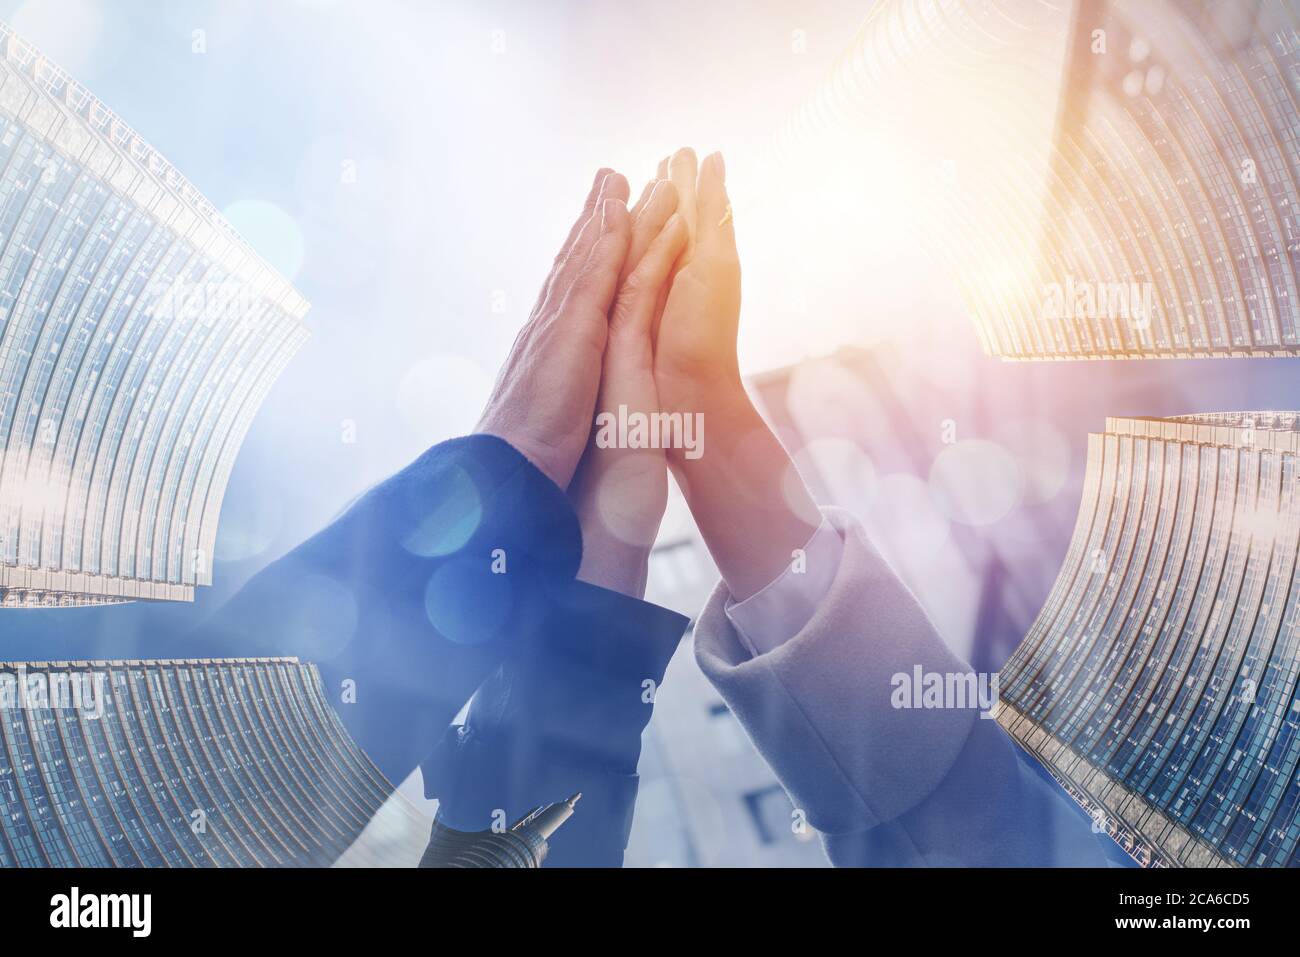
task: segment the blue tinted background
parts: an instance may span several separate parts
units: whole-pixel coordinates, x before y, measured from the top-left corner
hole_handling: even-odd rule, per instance
[[[982,542],[1013,538],[1016,600],[976,631],[970,655],[985,668],[1001,663],[1050,587],[1073,525],[1088,430],[1100,430],[1105,415],[1156,415],[1250,407],[1294,408],[1300,399],[1293,360],[1004,364],[983,357],[954,290],[910,239],[874,221],[871,190],[825,205],[809,180],[762,181],[754,171],[778,121],[812,92],[867,11],[863,0],[621,3],[571,2],[116,2],[0,2],[0,14],[100,96],[177,165],[311,301],[311,339],[270,394],[239,457],[222,513],[214,584],[191,604],[6,612],[0,618],[4,658],[189,657],[239,653],[240,649],[190,646],[181,637],[251,574],[318,528],[361,491],[438,440],[468,430],[596,167],[610,164],[640,181],[663,153],[686,143],[726,151],[733,196],[754,207],[739,223],[747,279],[741,353],[750,372],[795,362],[842,342],[867,341],[909,359],[873,390],[907,396],[890,420],[861,422],[867,448],[876,432],[916,433],[876,465],[926,478],[936,452],[939,422],[955,418],[964,438],[991,433],[1010,416],[1032,415],[1050,423],[1069,444],[1068,478],[1048,501],[1019,508],[1003,523],[958,532],[976,555]],[[813,308],[791,312],[773,291],[796,273],[820,294]],[[935,340],[959,375],[936,375],[927,351]],[[801,208],[796,219],[764,214],[765,202]]]

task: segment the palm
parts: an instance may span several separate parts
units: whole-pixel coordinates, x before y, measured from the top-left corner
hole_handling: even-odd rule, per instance
[[[735,342],[740,300],[739,269],[697,253],[676,276],[666,303],[659,331],[655,361],[656,383],[665,408],[677,411],[694,411],[690,406],[702,389],[738,379],[739,374],[735,359]]]
[[[668,166],[683,203],[692,209],[693,241],[681,260],[667,299],[657,333],[655,363],[659,397],[666,409],[685,412],[702,411],[710,394],[739,388],[740,382],[735,346],[740,304],[740,270],[730,206],[725,187],[725,171],[719,153],[706,158],[697,171],[693,152],[684,149],[670,159]]]

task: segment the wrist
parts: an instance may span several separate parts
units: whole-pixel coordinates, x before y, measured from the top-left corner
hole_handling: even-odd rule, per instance
[[[584,541],[583,555],[577,576],[578,580],[635,598],[643,598],[648,577],[649,547],[628,544],[609,536],[595,536],[591,542]]]
[[[665,368],[666,362],[656,367],[655,377],[661,403],[665,411],[726,411],[749,402],[739,370],[732,366],[680,372]]]
[[[728,458],[738,441],[756,428],[767,428],[739,378],[732,381],[723,380],[710,386],[703,385],[677,394],[676,409],[684,414],[695,414],[700,417],[699,432],[708,438],[694,454],[686,454],[691,450],[676,448],[666,450],[670,468],[676,472],[684,469],[698,469],[710,457],[715,463],[720,459]]]
[[[491,435],[505,442],[521,455],[559,488],[564,489],[572,477],[573,465],[566,466],[562,456],[557,454],[557,450],[543,442],[537,441],[516,430],[485,421],[478,424],[474,433]]]
[[[821,522],[820,512],[785,450],[747,396],[732,393],[713,404],[713,418],[705,417],[711,431],[706,453],[693,461],[682,456],[670,456],[669,465],[733,599],[741,602],[772,582],[788,566],[795,549],[803,548]]]

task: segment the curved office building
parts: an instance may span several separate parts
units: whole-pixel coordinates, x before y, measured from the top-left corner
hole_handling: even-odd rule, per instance
[[[818,91],[777,134],[780,156],[796,155],[806,140],[825,150],[845,148],[837,133],[872,139],[868,156],[889,155],[892,162],[876,165],[889,193],[906,192],[909,221],[955,279],[989,355],[1024,360],[1300,355],[1300,18],[1295,0],[1068,0],[881,0]]]
[[[976,314],[987,351],[1009,358],[1120,358],[1300,355],[1300,243],[1300,168],[1296,139],[1300,121],[1300,16],[1292,0],[1263,0],[1251,3],[1189,4],[1173,0],[1080,0],[1075,13],[1044,207],[1037,225],[1039,265],[1027,301],[1004,307],[987,300]]]
[[[20,663],[0,666],[0,866],[329,866],[351,849],[393,790],[349,737],[324,695],[316,668],[291,658],[259,659]]]
[[[150,146],[87,91],[0,23],[0,606],[63,605],[142,599],[192,600],[194,585],[211,584],[213,546],[223,493],[240,444],[263,397],[306,336],[304,299],[245,245],[205,198]]]
[[[1300,414],[1260,413],[1108,420],[1105,434],[1090,436],[1088,470],[1076,528],[1062,571],[1037,621],[1001,674],[999,720],[1139,862],[1151,865],[1300,866],[1300,622],[1300,480]]]

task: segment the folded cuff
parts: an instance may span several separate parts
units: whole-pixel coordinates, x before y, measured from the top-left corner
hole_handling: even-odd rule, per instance
[[[752,657],[725,613],[726,589],[720,586],[710,598],[695,628],[696,659],[787,789],[796,807],[807,812],[809,823],[824,833],[854,832],[896,818],[930,794],[943,779],[962,750],[978,709],[902,707],[895,692],[901,679],[912,682],[916,669],[945,676],[969,675],[971,671],[948,650],[914,596],[875,549],[855,519],[843,510],[825,509],[825,515],[844,536],[844,554],[829,593],[800,632],[771,652]]]
[[[843,541],[835,527],[824,518],[802,550],[800,560],[787,566],[779,576],[759,591],[739,603],[728,600],[724,606],[726,614],[746,648],[754,655],[771,651],[799,632],[810,620],[824,600],[835,578],[843,552]]]

